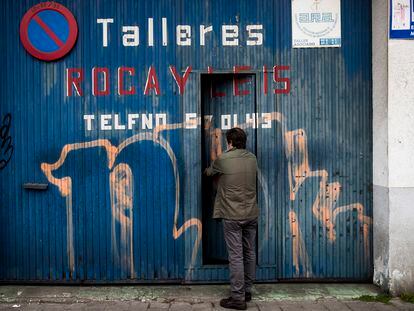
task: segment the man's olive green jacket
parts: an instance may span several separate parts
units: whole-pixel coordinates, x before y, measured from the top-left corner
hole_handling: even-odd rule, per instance
[[[256,184],[257,166],[257,161],[255,155],[244,149],[239,149],[233,148],[218,157],[205,172],[209,177],[219,173],[218,189],[215,200],[213,218],[220,218],[234,220],[244,220],[256,218],[259,214],[259,210],[257,206]]]

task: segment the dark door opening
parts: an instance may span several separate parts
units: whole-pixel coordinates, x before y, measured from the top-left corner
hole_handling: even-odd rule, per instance
[[[256,83],[254,74],[201,74],[201,98],[202,124],[201,128],[202,156],[202,165],[203,169],[209,166],[216,157],[227,150],[227,145],[225,137],[225,131],[233,127],[238,126],[244,129],[247,133],[248,138],[247,145],[247,149],[256,154],[256,135],[257,113],[255,88]],[[213,219],[213,209],[217,186],[218,177],[207,177],[203,175],[202,180],[202,197],[203,247],[203,265],[228,264],[228,256],[224,239],[222,224],[220,220]]]

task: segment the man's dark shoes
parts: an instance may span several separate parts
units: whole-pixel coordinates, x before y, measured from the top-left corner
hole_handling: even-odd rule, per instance
[[[228,298],[222,299],[220,302],[220,306],[224,308],[240,310],[246,310],[247,308],[246,302],[242,301],[235,300],[231,297]]]
[[[252,299],[252,294],[249,292],[245,292],[245,300],[246,302],[250,302]]]

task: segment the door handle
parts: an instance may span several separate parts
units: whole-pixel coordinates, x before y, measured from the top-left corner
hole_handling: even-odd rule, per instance
[[[24,183],[23,186],[24,189],[30,190],[43,191],[47,190],[48,186],[48,184],[40,183]]]

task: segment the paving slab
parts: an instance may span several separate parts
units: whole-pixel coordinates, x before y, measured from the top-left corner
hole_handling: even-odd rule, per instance
[[[372,302],[352,301],[347,301],[346,304],[352,311],[361,311],[365,310],[368,311],[372,310],[385,311],[395,311],[399,309],[397,308],[391,304],[387,304],[379,302]]]
[[[284,301],[280,302],[279,303],[278,305],[281,310],[285,311],[289,311],[304,310],[303,306],[302,306],[301,302],[296,301],[294,302],[282,302]]]
[[[328,310],[331,311],[350,311],[351,309],[346,305],[344,301],[331,300],[325,301],[323,300],[319,302]]]
[[[169,310],[172,311],[191,311],[193,309],[191,304],[190,303],[178,302],[174,302],[173,304],[172,302]]]
[[[126,311],[130,310],[143,311],[147,310],[149,306],[149,303],[144,302],[132,301],[122,301],[120,302],[115,302],[99,303],[102,304],[100,305],[105,307],[105,310]]]
[[[197,303],[192,305],[192,310],[197,311],[213,311],[214,309],[213,304],[210,302],[205,302],[203,303]]]
[[[301,305],[304,310],[322,311],[330,311],[327,308],[322,302],[318,301],[304,301],[306,302],[302,302]]]
[[[149,310],[160,309],[164,310],[167,309],[167,311],[170,307],[170,303],[154,302],[150,302],[149,305]]]
[[[282,309],[279,306],[279,302],[256,302],[256,306],[257,305],[259,310],[262,311],[278,311]]]
[[[259,309],[256,303],[252,302],[249,302],[247,305],[247,310],[254,311],[259,311]],[[221,311],[228,311],[229,309],[224,308],[220,306],[219,300],[213,302],[214,310]]]
[[[393,298],[395,299],[391,299],[390,304],[391,304],[400,310],[414,310],[414,304],[406,302],[403,301],[397,298]]]

